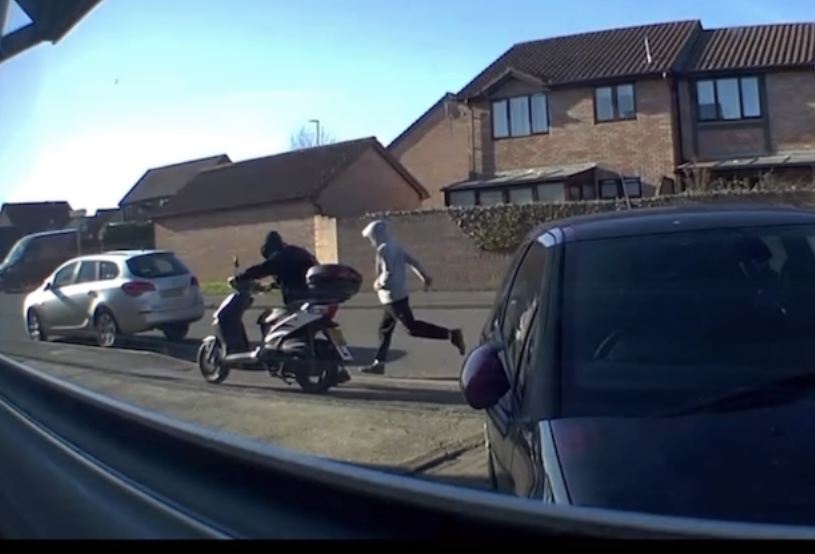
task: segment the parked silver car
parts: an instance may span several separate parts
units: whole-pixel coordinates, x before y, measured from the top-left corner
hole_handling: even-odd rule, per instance
[[[203,318],[205,309],[196,278],[173,252],[160,250],[140,250],[136,251],[117,251],[77,257],[62,264],[36,289],[25,297],[23,312],[29,336],[34,340],[47,340],[51,335],[70,336],[93,336],[102,347],[114,347],[119,337],[157,329],[163,332],[168,340],[179,341],[186,337],[190,324]]]

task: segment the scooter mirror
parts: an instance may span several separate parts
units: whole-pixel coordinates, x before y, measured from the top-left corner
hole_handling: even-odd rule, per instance
[[[240,267],[240,265],[239,260],[237,256],[233,256],[232,260],[233,262],[233,267],[236,269]]]

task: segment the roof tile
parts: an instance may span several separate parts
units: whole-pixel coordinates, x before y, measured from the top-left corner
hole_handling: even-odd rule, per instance
[[[613,29],[526,42],[514,45],[461,90],[458,97],[474,97],[486,86],[511,68],[538,78],[552,85],[566,85],[608,79],[651,75],[674,69],[689,42],[701,29],[701,21],[689,20]],[[650,62],[646,50],[646,42],[650,53]]]
[[[690,72],[717,71],[722,70],[812,66],[815,61],[815,23],[793,23],[789,24],[763,25],[705,30],[700,34],[684,69]]]

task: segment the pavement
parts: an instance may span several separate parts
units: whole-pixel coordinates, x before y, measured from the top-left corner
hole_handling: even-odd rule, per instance
[[[467,486],[485,486],[485,466],[470,479],[467,467],[453,464],[482,443],[482,415],[463,405],[457,382],[462,357],[449,344],[413,339],[398,331],[394,338],[393,359],[386,377],[355,375],[352,381],[321,396],[309,396],[263,372],[233,372],[222,385],[208,385],[202,380],[193,361],[198,340],[209,332],[209,315],[191,329],[190,338],[182,344],[170,344],[157,333],[131,338],[123,348],[103,349],[76,341],[36,343],[27,339],[20,312],[21,296],[0,295],[0,352],[48,372],[112,396],[177,417],[322,456],[369,465]],[[341,309],[338,319],[362,364],[368,362],[375,342],[380,309]],[[417,308],[416,316],[462,328],[469,343],[475,340],[486,316],[485,308]],[[253,331],[253,314],[247,315],[247,330]],[[448,473],[430,473],[438,466]]]
[[[424,292],[412,292],[410,298],[411,305],[415,309],[419,308],[436,310],[457,309],[488,309],[493,305],[495,298],[495,291],[431,291]],[[381,305],[373,292],[361,292],[342,305],[342,309],[379,309]],[[277,292],[256,295],[252,310],[258,310],[283,305]],[[206,305],[211,308],[217,307],[226,296],[226,294],[213,295],[208,293],[204,298]]]
[[[463,359],[458,352],[449,342],[413,338],[398,327],[393,339],[387,370],[388,377],[457,380]],[[344,305],[339,310],[337,318],[355,357],[351,367],[364,365],[372,362],[377,342],[377,330],[382,312],[379,306],[349,308]],[[203,319],[192,326],[187,339],[180,343],[170,343],[158,332],[147,333],[126,341],[123,346],[129,350],[150,351],[179,359],[186,363],[194,362],[195,354],[201,339],[212,332],[211,324],[212,310],[208,310]],[[421,303],[416,301],[415,317],[452,328],[461,328],[467,345],[475,344],[489,312],[488,308],[474,308],[468,307],[450,308],[421,307]],[[26,343],[23,348],[31,348],[22,319],[21,311],[22,295],[0,294],[0,345],[18,342]],[[260,341],[260,333],[255,321],[258,312],[248,311],[243,320],[251,340]]]

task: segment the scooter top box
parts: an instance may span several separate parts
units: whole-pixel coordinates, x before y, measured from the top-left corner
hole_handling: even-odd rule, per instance
[[[313,267],[307,272],[306,279],[309,289],[314,293],[315,297],[341,303],[347,301],[360,291],[363,280],[361,274],[350,266],[342,264],[321,264]]]

